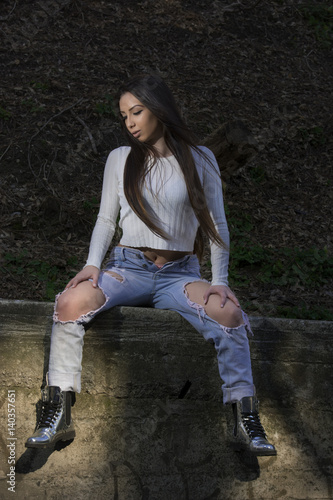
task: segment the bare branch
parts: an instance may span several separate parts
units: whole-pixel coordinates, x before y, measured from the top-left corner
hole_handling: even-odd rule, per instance
[[[250,10],[256,7],[257,7],[262,0],[257,0],[253,5],[247,6],[243,5],[241,1],[239,0],[238,1],[229,5],[224,8],[223,9],[223,13],[226,12],[232,12],[236,10],[239,8],[243,10]]]
[[[59,116],[67,111],[71,109],[81,102],[82,102],[83,98],[81,98],[75,103],[65,108],[58,113],[49,118],[43,126],[30,138],[29,142],[29,146],[34,138],[50,123],[53,119]]]
[[[50,117],[45,123],[30,139],[28,143],[28,165],[34,177],[40,181],[39,176],[34,171],[32,167],[31,160],[31,150],[32,142],[41,132],[49,123],[57,117],[68,111],[77,105],[81,102],[82,102],[83,98],[82,98],[78,100],[78,101],[71,105],[65,108],[56,114]]]
[[[14,5],[11,11],[10,12],[7,16],[0,16],[0,21],[4,21],[8,20],[11,15],[15,9],[16,7],[17,2],[15,0]]]
[[[97,156],[98,153],[97,148],[92,134],[90,130],[84,121],[72,111],[71,112],[72,116],[80,123],[82,124],[86,131],[91,143],[93,151]]]
[[[5,155],[12,145],[12,143],[10,143],[4,152],[1,156],[0,159],[0,163],[2,159]]]
[[[249,6],[245,6],[241,4],[243,10],[250,10],[258,6],[259,4],[259,2],[260,4],[262,0],[257,0],[253,5]]]

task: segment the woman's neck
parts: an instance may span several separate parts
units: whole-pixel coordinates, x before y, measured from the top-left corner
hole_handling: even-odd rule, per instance
[[[153,145],[155,149],[159,156],[160,157],[165,157],[172,156],[173,154],[171,150],[168,147],[164,139],[164,137],[162,137],[156,141]]]

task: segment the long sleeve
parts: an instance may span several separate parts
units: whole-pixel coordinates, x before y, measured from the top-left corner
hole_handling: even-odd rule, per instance
[[[105,166],[102,191],[100,207],[96,223],[92,235],[90,243],[89,253],[86,265],[92,265],[100,268],[103,260],[112,240],[115,231],[117,218],[120,209],[118,184],[119,186],[119,166],[123,160],[124,148],[119,148],[110,152]]]
[[[204,174],[203,185],[209,211],[216,229],[226,246],[226,248],[222,248],[214,242],[210,241],[211,258],[212,268],[212,285],[228,285],[229,246],[230,241],[228,228],[225,214],[224,205],[222,183],[217,162],[212,152],[208,148],[201,147],[211,161],[212,165],[205,163],[204,167]]]

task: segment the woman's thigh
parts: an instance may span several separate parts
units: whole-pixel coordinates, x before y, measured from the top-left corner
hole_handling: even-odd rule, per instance
[[[221,298],[218,294],[210,295],[206,305],[204,302],[204,294],[211,285],[207,282],[190,276],[187,278],[176,280],[160,291],[155,298],[154,307],[162,309],[169,309],[178,312],[195,326],[198,322],[198,317],[207,317],[227,328],[235,328],[239,326],[243,323],[243,312],[231,300],[227,300],[223,308],[221,308]]]
[[[130,306],[141,305],[148,304],[151,295],[152,281],[148,272],[139,272],[135,269],[124,268],[115,267],[109,268],[101,272],[98,283],[106,298],[106,303],[103,308],[109,308],[117,305]]]
[[[81,282],[75,287],[70,288],[59,294],[56,300],[55,313],[55,320],[66,322],[67,321],[78,321],[82,323],[86,323],[99,313],[112,307],[119,305],[139,305],[147,302],[147,284],[142,276],[138,278],[135,273],[127,270],[114,268],[110,268],[100,272],[97,288],[93,287],[92,282],[88,281]]]
[[[221,308],[221,297],[217,294],[212,294],[209,296],[206,305],[204,302],[204,294],[209,288],[211,284],[201,281],[196,281],[185,286],[186,294],[190,301],[203,307],[208,316],[222,325],[231,328],[235,328],[243,323],[243,319],[242,310],[236,306],[234,302],[229,299],[227,299],[223,308]]]

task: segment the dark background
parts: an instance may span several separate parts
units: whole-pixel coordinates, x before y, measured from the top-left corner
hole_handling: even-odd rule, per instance
[[[232,240],[230,282],[250,314],[301,317],[311,319],[333,319],[332,294],[333,264],[331,234],[332,210],[332,19],[333,9],[328,2],[206,0],[102,1],[82,0],[6,1],[2,3],[0,22],[1,91],[0,100],[0,189],[1,207],[0,248],[1,298],[41,300],[52,300],[54,295],[85,263],[91,233],[98,208],[104,164],[110,150],[124,144],[113,108],[113,98],[120,83],[134,73],[154,71],[164,77],[174,92],[189,124],[202,140],[224,123],[238,118],[250,128],[260,148],[257,156],[227,182],[225,197]],[[209,277],[209,258],[206,254],[203,264],[203,275]]]

